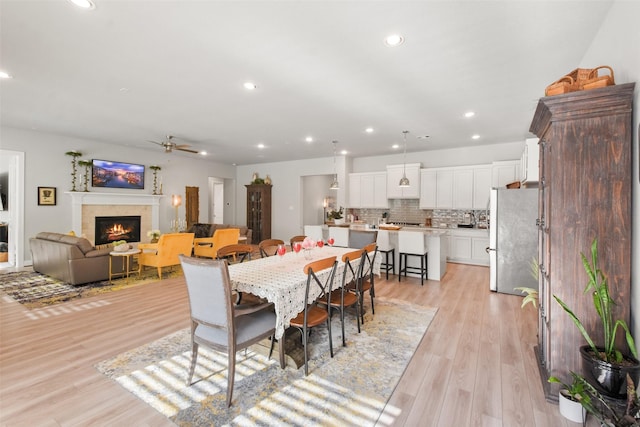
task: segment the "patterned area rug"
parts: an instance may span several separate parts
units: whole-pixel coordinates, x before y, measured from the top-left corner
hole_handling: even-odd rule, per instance
[[[376,297],[376,315],[367,312],[361,334],[357,333],[355,317],[350,313],[346,320],[347,347],[342,347],[339,316],[333,316],[332,326],[334,345],[334,359],[329,355],[327,330],[322,327],[315,328],[310,338],[309,376],[305,377],[303,368],[297,369],[288,365],[285,370],[280,369],[276,354],[270,361],[265,356],[264,347],[267,343],[238,353],[232,408],[226,408],[227,368],[227,355],[200,347],[199,355],[193,385],[187,387],[185,383],[190,361],[189,330],[185,329],[163,338],[100,363],[95,367],[102,373],[117,382],[179,426],[256,426],[292,425],[297,426],[373,426],[385,410],[385,405],[438,309],[417,306]],[[394,417],[392,411],[384,416]]]
[[[0,273],[0,291],[5,293],[13,299],[29,308],[36,308],[55,304],[75,299],[119,290],[139,285],[158,281],[156,269],[146,269],[139,278],[136,273],[128,278],[114,279],[112,284],[107,280],[75,286],[36,272],[30,271]],[[181,267],[177,266],[163,272],[163,279],[175,277],[182,275]]]

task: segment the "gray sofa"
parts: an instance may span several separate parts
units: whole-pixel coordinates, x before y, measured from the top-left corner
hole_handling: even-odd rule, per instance
[[[29,240],[34,270],[73,285],[105,280],[109,278],[109,254],[114,248],[97,249],[85,238],[58,233],[42,232]],[[121,271],[121,263],[116,262],[113,267],[114,273]]]
[[[222,228],[238,228],[240,231],[240,236],[244,236],[247,238],[246,243],[251,243],[252,239],[252,230],[245,226],[240,225],[222,224],[199,223],[195,223],[189,228],[188,232],[192,232],[195,233],[195,238],[199,238],[212,237],[215,230]]]

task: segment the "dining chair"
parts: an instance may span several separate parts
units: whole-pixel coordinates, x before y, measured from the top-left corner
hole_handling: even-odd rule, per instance
[[[377,243],[371,243],[363,248],[363,257],[362,262],[363,266],[360,285],[361,289],[359,297],[360,299],[360,308],[361,322],[364,323],[364,292],[369,291],[370,298],[371,300],[372,314],[375,314],[374,301],[375,296],[374,275],[373,269],[376,256],[377,256]],[[354,286],[350,285],[348,289],[354,293]]]
[[[356,308],[356,316],[358,329],[358,333],[361,333],[360,320],[360,314],[361,310],[360,303],[362,272],[365,263],[363,261],[364,251],[362,249],[346,253],[341,257],[345,265],[343,272],[340,289],[336,289],[332,290],[329,298],[323,297],[317,300],[322,304],[327,304],[332,308],[338,309],[340,312],[342,331],[342,346],[346,346],[345,330],[344,323],[344,314],[345,308],[355,306]],[[347,289],[350,284],[355,292],[351,292]]]
[[[333,238],[333,246],[342,247],[349,247],[349,232],[350,232],[349,228],[336,226],[331,226],[328,231],[329,233],[329,238]]]
[[[290,245],[292,252],[294,249],[294,244],[298,242],[301,243],[302,243],[306,237],[305,235],[295,235],[297,236],[293,236],[290,240]]]
[[[216,229],[212,237],[202,238],[194,238],[194,255],[198,257],[216,258],[218,249],[231,244],[237,244],[238,242],[240,229],[236,228],[227,228],[223,229]]]
[[[230,244],[222,247],[218,249],[216,255],[216,259],[225,259],[230,264],[241,263],[245,261],[250,261],[254,246],[247,244]]]
[[[232,302],[232,293],[227,263],[221,260],[204,259],[180,255],[180,260],[184,273],[187,287],[191,322],[191,343],[192,349],[191,362],[186,386],[191,386],[197,360],[199,344],[217,351],[227,352],[228,356],[227,406],[231,406],[235,372],[236,352],[271,336],[270,358],[273,351],[276,319],[271,303],[264,303],[238,308]]]
[[[284,245],[284,241],[279,239],[267,239],[259,242],[259,250],[262,258],[275,255],[277,253],[277,249],[279,245]]]
[[[326,323],[328,328],[329,344],[331,357],[333,357],[333,350],[331,332],[331,325],[330,306],[320,307],[317,303],[317,299],[330,294],[333,283],[337,265],[336,257],[334,256],[311,262],[304,266],[303,271],[307,276],[305,295],[305,306],[303,311],[290,321],[290,325],[300,330],[302,334],[303,347],[305,364],[305,376],[308,375],[308,352],[307,345],[309,329],[320,325]],[[310,299],[310,288],[313,286],[319,286],[320,293],[317,298]],[[324,275],[327,273],[323,282],[317,275]]]

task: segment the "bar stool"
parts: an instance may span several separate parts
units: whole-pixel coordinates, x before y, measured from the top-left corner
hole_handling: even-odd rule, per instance
[[[377,236],[377,240],[378,252],[384,255],[384,259],[381,263],[380,267],[381,271],[385,271],[386,275],[386,280],[390,279],[389,278],[389,271],[390,269],[395,276],[395,247],[390,244],[389,235],[389,230],[379,230]]]
[[[400,281],[403,271],[406,278],[407,271],[420,273],[421,286],[423,286],[425,277],[427,279],[427,251],[426,240],[423,232],[409,231],[399,230],[398,235],[399,267],[398,280]],[[408,256],[420,257],[420,267],[408,266]]]

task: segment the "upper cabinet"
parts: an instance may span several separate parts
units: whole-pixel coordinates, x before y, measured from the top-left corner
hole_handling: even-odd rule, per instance
[[[374,173],[355,173],[349,174],[349,207],[354,208],[388,208],[386,185],[387,186],[386,172],[376,172]]]
[[[490,195],[492,171],[491,165],[476,165],[476,166],[421,169],[420,209],[486,209]]]
[[[419,163],[413,163],[414,164],[398,165],[387,166],[387,199],[420,199],[420,188],[421,180]],[[406,176],[410,182],[410,187],[401,187],[398,185],[400,180],[405,172],[406,169]]]
[[[492,169],[490,165],[486,165],[484,166],[476,166],[473,170],[473,209],[487,209],[489,204],[492,175]]]
[[[492,187],[505,187],[506,185],[520,180],[520,160],[514,160],[512,161],[501,161],[492,163]]]
[[[525,146],[521,157],[520,174],[520,181],[524,184],[530,184],[537,183],[539,179],[539,155],[538,138],[529,138],[525,140]]]

